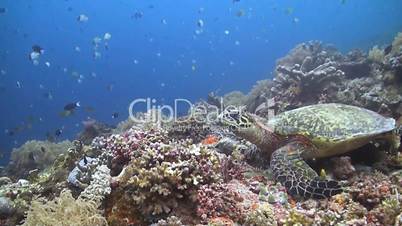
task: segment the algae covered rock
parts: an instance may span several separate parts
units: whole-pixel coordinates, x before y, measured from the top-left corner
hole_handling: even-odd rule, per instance
[[[41,171],[52,165],[53,163],[59,155],[67,152],[69,148],[73,146],[72,142],[66,140],[58,143],[54,143],[53,142],[32,140],[27,142],[23,145],[21,147],[13,149],[11,156],[11,161],[7,168],[8,174],[14,178],[26,178],[31,170],[37,170]]]

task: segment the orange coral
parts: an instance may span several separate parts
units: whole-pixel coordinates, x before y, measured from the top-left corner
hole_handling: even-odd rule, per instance
[[[206,145],[210,145],[215,144],[219,141],[219,137],[212,135],[208,135],[203,141],[202,139],[202,144]]]

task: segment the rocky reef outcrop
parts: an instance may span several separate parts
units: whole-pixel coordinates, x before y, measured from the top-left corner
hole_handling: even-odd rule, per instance
[[[315,41],[306,42],[298,45],[285,56],[277,61],[272,80],[259,81],[246,96],[235,92],[225,95],[224,103],[247,106],[247,110],[265,116],[270,109],[278,113],[304,106],[319,103],[328,103],[332,102],[348,104],[366,108],[398,119],[402,114],[402,78],[401,61],[402,55],[401,44],[402,34],[399,33],[391,45],[383,49],[376,46],[366,54],[359,50],[353,50],[346,54],[339,53],[334,46]],[[210,95],[209,100],[219,99],[216,95],[213,99]]]

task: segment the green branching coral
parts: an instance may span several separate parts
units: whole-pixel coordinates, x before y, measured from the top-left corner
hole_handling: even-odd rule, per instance
[[[61,226],[100,226],[107,225],[107,222],[98,209],[98,204],[92,201],[84,200],[79,198],[77,200],[73,198],[69,190],[64,190],[54,201],[46,201],[38,199],[33,201],[23,224],[23,226],[52,226],[56,225]]]
[[[375,46],[369,51],[368,55],[368,59],[374,62],[379,63],[383,63],[385,57],[384,52],[384,51],[377,46]]]
[[[11,162],[8,167],[8,173],[16,178],[24,178],[28,176],[28,172],[31,170],[37,169],[41,171],[52,165],[56,158],[62,153],[66,153],[69,148],[74,145],[69,141],[63,141],[59,143],[53,143],[46,141],[41,141],[33,140],[27,142],[19,148],[13,150],[11,154]]]
[[[119,177],[119,182],[130,202],[135,203],[136,207],[147,216],[152,215],[157,215],[165,213],[169,213],[178,206],[180,202],[186,200],[191,202],[195,202],[196,196],[197,188],[203,184],[210,183],[218,180],[219,164],[219,160],[212,150],[207,147],[200,145],[192,145],[189,140],[175,141],[168,141],[164,134],[154,134],[155,137],[148,137],[149,142],[145,145],[134,152],[132,160]]]

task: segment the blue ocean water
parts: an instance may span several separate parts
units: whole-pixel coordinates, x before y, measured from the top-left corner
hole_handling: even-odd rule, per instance
[[[185,98],[195,102],[201,98],[205,98],[208,92],[215,91],[221,94],[234,90],[248,92],[257,80],[271,78],[276,59],[283,56],[298,43],[313,40],[334,44],[342,53],[357,48],[367,50],[374,45],[388,45],[398,31],[402,31],[402,1],[398,0],[246,0],[178,0],[174,1],[116,0],[1,0],[0,7],[5,9],[0,15],[0,98],[1,108],[0,127],[0,149],[5,155],[0,161],[5,163],[12,148],[19,146],[29,139],[46,139],[46,133],[60,129],[64,130],[59,140],[72,139],[82,128],[81,121],[89,117],[112,125],[127,118],[129,102],[137,98],[155,98],[159,104],[172,104],[175,98]],[[65,105],[79,100],[82,106],[71,117],[59,117]],[[102,55],[99,59],[94,59],[93,38],[98,37],[103,38],[106,32],[112,36],[105,49],[105,40],[100,43],[97,51]],[[34,45],[38,45],[46,51],[40,57],[38,66],[28,59]],[[89,17],[87,22],[76,21],[80,14]],[[6,133],[14,128],[22,128],[14,134]],[[119,118],[110,117],[115,112],[119,112]],[[87,107],[94,108],[93,112],[84,111]]]

